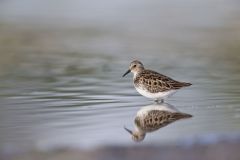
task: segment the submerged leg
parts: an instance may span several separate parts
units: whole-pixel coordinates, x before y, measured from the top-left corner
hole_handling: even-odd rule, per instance
[[[153,102],[158,103],[164,103],[164,99],[155,99],[155,101]]]

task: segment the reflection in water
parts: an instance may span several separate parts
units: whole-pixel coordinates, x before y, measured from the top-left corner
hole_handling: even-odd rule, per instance
[[[152,132],[157,130],[169,124],[178,120],[192,117],[192,115],[185,113],[180,112],[173,106],[169,104],[165,103],[160,103],[162,104],[154,104],[143,107],[138,111],[136,117],[134,121],[135,125],[135,130],[133,131],[129,130],[128,128],[124,127],[126,131],[130,133],[132,135],[132,139],[137,142],[139,142],[143,140],[148,132]]]
[[[105,0],[99,1],[95,0],[91,1],[81,0],[76,1],[60,0],[56,6],[55,1],[20,0],[0,0],[0,114],[0,148],[19,148],[28,150],[34,148],[68,147],[78,146],[82,148],[89,148],[104,145],[129,145],[131,142],[122,127],[124,122],[130,122],[135,115],[139,105],[147,103],[145,98],[137,94],[130,82],[130,76],[122,80],[121,75],[131,60],[136,59],[142,60],[147,66],[176,79],[193,82],[193,86],[178,93],[169,99],[169,102],[177,102],[178,108],[194,115],[191,120],[168,127],[161,131],[161,136],[153,135],[147,141],[154,145],[176,143],[186,138],[212,134],[216,135],[221,134],[231,135],[240,132],[240,66],[240,43],[239,2],[235,0],[221,1],[216,5],[217,0],[189,1],[149,1]],[[121,134],[126,134],[126,138]]]

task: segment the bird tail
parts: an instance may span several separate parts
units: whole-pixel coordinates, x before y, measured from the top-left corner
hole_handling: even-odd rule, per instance
[[[182,83],[184,87],[191,86],[193,84],[184,82]]]
[[[193,84],[190,83],[182,82],[178,82],[174,84],[171,85],[176,89],[179,89],[183,87],[191,86]]]
[[[174,114],[174,117],[179,120],[180,119],[184,119],[194,117],[192,115],[185,113],[179,112],[181,113],[177,112]]]

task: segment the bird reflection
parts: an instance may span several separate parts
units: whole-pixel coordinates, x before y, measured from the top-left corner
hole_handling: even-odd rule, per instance
[[[125,127],[123,128],[132,135],[132,137],[133,141],[138,142],[143,141],[146,135],[146,133],[155,131],[159,129],[168,125],[169,124],[178,120],[192,117],[192,115],[185,113],[181,112],[171,105],[166,103],[161,103],[159,104],[154,104],[143,107],[138,111],[134,121],[135,125],[135,129],[133,131]]]

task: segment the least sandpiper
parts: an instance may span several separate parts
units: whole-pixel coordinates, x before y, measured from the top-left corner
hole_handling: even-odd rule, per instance
[[[134,85],[137,91],[142,95],[148,98],[154,99],[157,103],[160,99],[161,102],[165,101],[163,100],[168,97],[174,93],[178,90],[183,87],[186,87],[191,85],[191,83],[181,82],[174,80],[171,78],[161,74],[154,71],[145,69],[143,65],[140,61],[134,60],[136,61],[131,62],[129,68],[129,69],[123,76],[123,77],[127,75],[128,73],[132,72],[134,76],[133,75],[133,79]]]
[[[147,106],[142,108],[138,111],[134,121],[135,125],[135,127],[134,131],[132,131],[124,126],[125,130],[131,134],[134,141],[139,142],[143,140],[148,132],[152,132],[157,130],[168,125],[169,124],[178,120],[192,117],[192,115],[178,111],[175,107],[169,104],[165,103],[160,103],[162,104],[156,104]]]

